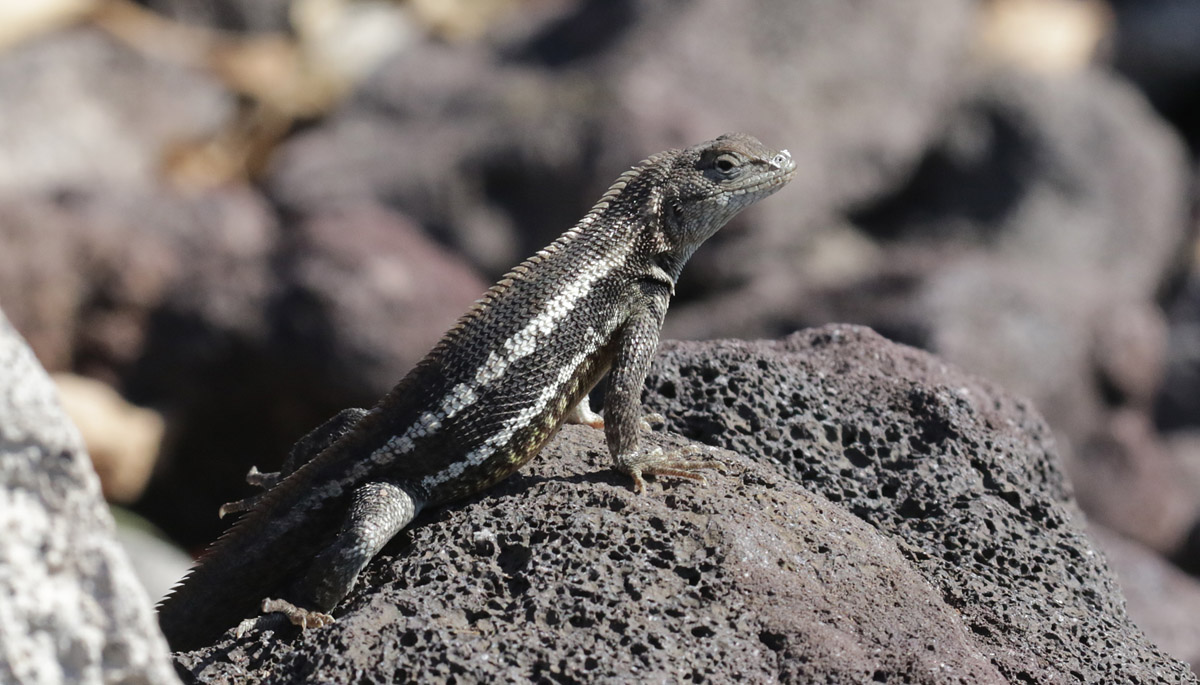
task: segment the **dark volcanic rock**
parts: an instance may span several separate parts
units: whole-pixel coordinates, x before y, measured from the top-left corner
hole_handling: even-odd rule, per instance
[[[169,420],[163,463],[139,509],[184,545],[197,545],[214,536],[221,524],[213,514],[221,503],[244,496],[240,483],[251,463],[271,469],[298,437],[343,407],[371,405],[420,359],[487,286],[463,262],[433,243],[403,217],[373,205],[328,209],[282,229],[261,196],[246,187],[233,187],[197,194],[151,193],[139,187],[13,197],[0,194],[0,243],[11,249],[0,250],[0,299],[45,365],[56,371],[69,370],[109,382],[134,402],[164,410]]]
[[[1090,519],[1157,551],[1187,568],[1196,568],[1200,561],[1200,549],[1196,548],[1195,529],[1200,522],[1200,481],[1189,476],[1187,466],[1176,452],[1158,436],[1153,425],[1144,413],[1129,410],[1113,412],[1108,420],[1081,449],[1088,459],[1070,475],[1079,503]]]
[[[866,328],[828,326],[796,334],[779,343],[666,343],[647,383],[647,409],[664,413],[672,427],[695,439],[739,452],[773,459],[789,475],[893,537],[977,636],[994,651],[993,663],[1008,680],[1039,682],[1174,682],[1184,672],[1181,663],[1170,666],[1127,619],[1113,578],[1084,534],[1082,517],[1071,498],[1047,426],[1029,404],[980,379],[962,374],[926,353],[889,343]]]
[[[14,326],[29,335],[36,354],[54,371],[68,370],[111,383],[133,401],[167,413],[166,463],[157,471],[142,510],[182,541],[196,543],[216,532],[215,506],[239,494],[234,488],[250,462],[261,461],[260,444],[270,444],[272,428],[285,434],[277,443],[293,440],[317,419],[296,423],[262,408],[282,406],[269,393],[280,385],[270,383],[273,338],[268,313],[279,289],[274,263],[281,239],[278,225],[262,198],[244,186],[185,196],[128,187],[80,190],[53,196],[32,193],[20,198],[0,195],[0,241],[14,249],[0,252],[0,299],[11,312]],[[187,473],[176,479],[181,465]]]
[[[908,332],[912,343],[927,346],[957,362],[956,350],[937,347],[939,328],[985,308],[957,302],[953,297],[962,280],[997,281],[994,298],[1017,300],[1010,308],[1036,330],[1042,328],[1035,311],[1022,315],[1021,308],[1045,307],[1048,321],[1081,308],[1086,321],[1063,323],[1064,345],[1082,349],[1079,359],[1088,359],[1092,328],[1106,327],[1093,319],[1110,315],[1096,303],[1148,305],[1177,269],[1190,232],[1187,202],[1190,179],[1184,150],[1178,139],[1128,85],[1100,72],[1053,78],[990,71],[976,76],[937,142],[904,185],[853,212],[853,236],[839,238],[853,266],[824,279],[826,254],[816,251],[796,270],[763,273],[771,287],[734,294],[716,304],[722,308],[715,317],[712,303],[675,310],[667,331],[675,337],[702,338],[717,335],[778,335],[821,322],[830,312],[856,315],[858,321]],[[1031,379],[1013,375],[1021,369],[976,367],[963,361],[964,366],[1014,386],[1045,377],[1043,368],[1030,372]],[[986,350],[993,359],[995,325],[982,318],[965,347]],[[1052,420],[1057,407],[1041,399],[1035,385],[1030,393]],[[1048,358],[1062,353],[1034,350]],[[1053,388],[1059,379],[1044,381]]]
[[[786,191],[743,214],[737,224],[715,236],[716,247],[698,253],[684,276],[683,292],[705,292],[755,279],[766,270],[792,271],[811,248],[812,234],[824,232],[840,215],[902,182],[943,128],[945,116],[959,100],[975,3],[949,0],[900,5],[882,0],[854,3],[752,1],[734,4],[717,0],[676,4],[646,3],[655,7],[606,58],[597,60],[598,76],[610,81],[614,102],[603,118],[602,158],[612,169],[637,152],[690,143],[729,129],[749,131],[770,145],[788,148],[801,163]]]
[[[1190,179],[1185,150],[1181,142],[1132,87],[1107,73],[1088,71],[1060,77],[1040,77],[996,70],[976,77],[961,107],[949,121],[943,139],[933,147],[909,183],[894,196],[881,200],[855,216],[856,223],[880,239],[904,242],[946,242],[985,247],[1001,255],[1013,254],[1043,269],[1065,269],[1070,276],[1079,268],[1104,273],[1107,285],[1132,297],[1153,296],[1177,261],[1188,231],[1187,201]]]
[[[532,468],[468,504],[441,509],[404,535],[403,549],[373,565],[363,579],[368,587],[352,596],[334,627],[297,637],[262,634],[176,657],[199,683],[375,680],[381,682],[467,681],[656,682],[864,682],[880,675],[915,683],[1004,683],[959,618],[895,545],[847,512],[783,479],[772,470],[730,454],[717,455],[731,464],[738,475],[715,476],[708,488],[688,483],[652,484],[647,495],[632,494],[626,479],[606,470],[607,454],[600,431],[569,426]]]
[[[168,661],[166,644],[154,620],[150,604],[115,536],[113,521],[101,497],[100,488],[78,432],[63,413],[52,382],[6,318],[0,312],[0,530],[0,597],[4,598],[0,628],[0,681],[7,683],[96,682],[136,685],[178,682]]]
[[[28,336],[41,361],[53,371],[72,369],[116,384],[128,381],[133,367],[164,343],[174,347],[172,363],[158,370],[153,383],[169,386],[180,379],[181,358],[202,349],[211,354],[217,336],[265,339],[261,313],[272,288],[270,259],[278,240],[278,227],[262,199],[245,187],[187,196],[150,192],[137,186],[15,196],[0,195],[0,241],[10,249],[0,252],[0,295],[16,328]],[[169,301],[175,310],[186,309],[190,318],[204,320],[209,334],[162,340],[153,328]]]
[[[558,88],[546,74],[518,67],[498,65],[486,50],[424,44],[420,49],[394,58],[341,110],[319,126],[291,139],[277,154],[268,186],[274,199],[290,211],[303,215],[334,207],[384,202],[416,220],[425,229],[495,277],[574,224],[596,199],[587,188],[588,151],[592,144],[587,115],[598,95],[585,88]],[[643,150],[623,162],[618,172],[652,151]]]
[[[0,298],[41,359],[55,371],[69,370],[109,382],[134,402],[163,410],[170,420],[162,463],[139,510],[186,545],[200,544],[217,532],[216,506],[245,495],[239,484],[251,463],[271,469],[299,436],[343,407],[371,405],[422,357],[486,286],[464,263],[427,239],[405,218],[372,205],[322,211],[293,226],[281,228],[261,197],[247,187],[233,187],[187,196],[128,188],[0,198],[0,243],[12,249],[0,250]]]
[[[864,328],[828,327],[775,343],[668,344],[648,387],[649,400],[681,429],[736,448],[740,454],[714,452],[730,472],[710,476],[708,486],[658,479],[642,497],[631,493],[626,479],[606,469],[607,453],[600,432],[571,426],[529,468],[479,498],[428,513],[370,566],[333,627],[304,634],[260,632],[175,657],[190,680],[207,683],[366,680],[498,682],[507,680],[588,681],[1005,683],[1010,682],[1194,682],[1184,666],[1157,652],[1127,620],[1111,576],[1087,539],[1058,469],[1045,425],[1026,404],[921,352],[887,342]],[[772,460],[811,492],[764,462]],[[654,443],[672,445],[681,440],[654,435]]]

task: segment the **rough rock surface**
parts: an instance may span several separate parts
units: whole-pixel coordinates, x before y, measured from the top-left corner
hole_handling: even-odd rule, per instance
[[[0,532],[0,660],[0,681],[7,683],[124,683],[130,685],[178,682],[168,661],[166,643],[157,627],[150,603],[115,538],[113,522],[101,498],[99,485],[77,431],[61,411],[52,383],[5,317],[0,313]]]
[[[706,488],[690,482],[655,482],[645,496],[633,495],[625,478],[605,469],[608,456],[599,431],[569,426],[529,468],[480,497],[427,514],[371,565],[332,627],[300,635],[262,631],[175,657],[188,679],[206,683],[364,680],[587,681],[1008,683],[1013,682],[1193,682],[1185,667],[1156,651],[1126,619],[1111,577],[1087,539],[1055,463],[1046,427],[1027,405],[924,354],[895,345],[864,329],[830,327],[779,342],[668,345],[648,392],[657,409],[669,411],[675,425],[737,447],[740,453],[714,452],[730,472],[712,475]],[[804,486],[743,455],[775,460]],[[678,438],[654,437],[660,444],[682,444]]]
[[[828,326],[798,333],[778,343],[666,343],[647,382],[647,408],[667,415],[670,426],[690,437],[737,452],[770,458],[791,476],[898,540],[915,564],[993,653],[992,662],[1008,680],[1038,682],[1174,682],[1183,665],[1166,662],[1126,617],[1114,579],[1085,535],[1082,516],[1071,498],[1048,427],[1029,404],[980,379],[963,374],[926,353],[890,344],[868,329],[850,326]]]
[[[606,470],[607,455],[600,431],[569,426],[532,468],[469,504],[441,509],[404,535],[403,548],[372,566],[363,581],[372,588],[355,592],[334,627],[295,638],[260,634],[176,657],[202,683],[283,683],[301,680],[338,681],[363,677],[381,682],[431,682],[460,678],[469,682],[544,680],[555,682],[718,682],[783,680],[789,682],[865,682],[877,674],[919,682],[1003,682],[959,619],[891,542],[840,508],[810,494],[766,468],[725,453],[738,475],[716,477],[709,489],[693,484],[652,485],[648,495],[632,494],[626,480]]]

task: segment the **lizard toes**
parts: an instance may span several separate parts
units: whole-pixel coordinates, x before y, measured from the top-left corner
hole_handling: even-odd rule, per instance
[[[651,431],[656,427],[661,427],[666,425],[666,419],[663,414],[655,412],[646,414],[641,417],[641,425],[644,431]]]
[[[635,491],[639,493],[646,491],[643,475],[678,477],[696,481],[702,484],[707,484],[707,479],[696,471],[705,470],[715,470],[725,474],[724,464],[714,459],[695,460],[688,457],[700,454],[707,450],[698,446],[691,445],[666,451],[657,446],[651,449],[625,457],[618,462],[618,469],[633,477]]]
[[[251,466],[245,477],[247,484],[267,490],[273,488],[281,479],[281,472],[262,472],[258,470],[257,466]]]
[[[330,614],[297,606],[283,599],[264,599],[261,608],[264,614],[278,613],[286,617],[290,622],[303,630],[322,627],[332,624],[335,620]]]
[[[253,495],[242,499],[226,503],[220,506],[218,510],[218,517],[222,519],[230,514],[243,512],[251,510],[257,503],[262,495]]]

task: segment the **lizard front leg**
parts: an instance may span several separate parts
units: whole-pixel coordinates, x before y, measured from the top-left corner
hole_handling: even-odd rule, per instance
[[[641,393],[656,348],[663,314],[651,305],[638,305],[620,330],[606,394],[604,422],[606,441],[616,469],[633,477],[635,492],[645,492],[644,475],[663,475],[687,478],[704,482],[704,476],[695,472],[704,469],[720,469],[719,465],[709,461],[689,459],[697,450],[688,448],[665,451],[660,447],[647,448],[641,447],[639,432],[647,422],[642,414]]]

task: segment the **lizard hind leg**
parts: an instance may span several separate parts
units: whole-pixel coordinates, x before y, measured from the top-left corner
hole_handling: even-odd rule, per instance
[[[251,466],[245,477],[247,484],[261,488],[264,492],[252,495],[242,499],[228,502],[220,506],[218,510],[218,517],[222,519],[229,514],[252,510],[263,495],[282,480],[280,472],[260,472],[256,466]]]
[[[568,413],[564,419],[564,423],[586,425],[593,428],[604,429],[604,420],[599,414],[592,410],[588,396],[584,395],[576,405]]]
[[[585,395],[579,402],[564,418],[564,423],[584,425],[598,429],[604,429],[605,425],[603,416],[592,410],[588,396]],[[667,419],[660,413],[650,413],[642,416],[640,423],[643,430],[652,430],[657,426],[665,426]]]
[[[352,589],[361,570],[397,533],[409,524],[421,507],[421,502],[406,488],[391,481],[365,483],[356,489],[350,509],[334,542],[315,558],[306,574],[290,593],[296,601],[268,598],[263,601],[262,608],[266,616],[246,620],[238,629],[239,636],[255,625],[269,624],[273,613],[283,614],[293,624],[304,628],[319,627],[334,622],[329,613]]]

